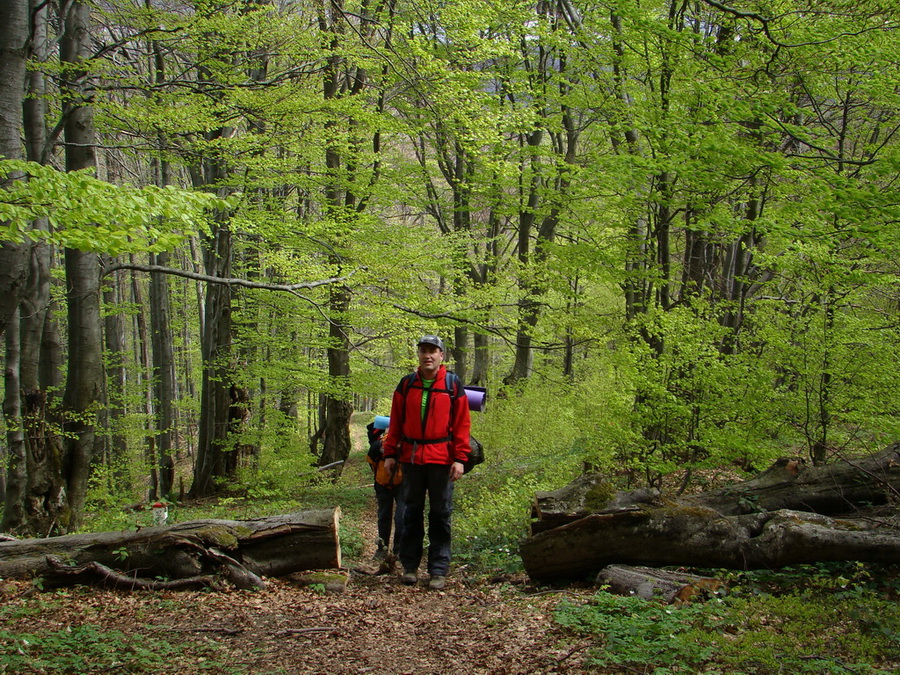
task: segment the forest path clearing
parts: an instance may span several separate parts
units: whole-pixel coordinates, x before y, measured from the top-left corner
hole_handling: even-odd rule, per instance
[[[7,670],[0,663],[0,672],[35,673],[55,672],[196,673],[264,673],[342,675],[351,673],[429,675],[457,673],[503,675],[589,672],[582,662],[591,642],[572,639],[549,618],[562,593],[576,595],[579,590],[528,595],[509,583],[493,584],[469,582],[451,577],[444,592],[429,591],[423,581],[415,587],[402,586],[397,575],[370,576],[353,573],[344,593],[327,593],[313,587],[300,587],[285,579],[267,579],[264,591],[225,590],[212,592],[125,592],[86,587],[62,589],[48,593],[35,592],[26,582],[6,582],[3,589],[5,610],[2,628],[16,634],[81,636],[72,650],[89,664],[92,635],[104,634],[103,644],[110,645],[109,633],[121,631],[119,661],[111,668],[108,656],[96,661],[104,666],[60,670],[34,663],[34,668]]]

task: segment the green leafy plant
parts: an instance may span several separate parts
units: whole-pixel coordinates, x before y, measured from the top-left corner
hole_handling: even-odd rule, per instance
[[[578,605],[568,601],[561,603],[555,615],[555,622],[575,631],[596,634],[599,638],[598,648],[592,654],[592,662],[599,666],[615,666],[641,669],[652,667],[651,672],[690,672],[711,656],[710,647],[696,643],[698,631],[709,619],[701,606],[689,606],[678,608],[667,607],[638,597],[622,597],[600,592],[588,604]]]
[[[666,606],[636,597],[622,597],[600,592],[587,603],[561,602],[554,616],[557,623],[577,633],[597,636],[596,648],[591,654],[591,661],[599,667],[657,673],[730,672],[753,673],[789,672],[796,673],[887,673],[900,658],[900,615],[896,604],[858,585],[855,592],[841,594],[819,587],[778,594],[761,592],[750,583],[727,597],[684,606]],[[762,584],[770,591],[780,590],[769,579]],[[780,581],[789,584],[790,574]]]
[[[0,628],[0,672],[88,673],[93,672],[161,672],[177,657],[182,654],[183,647],[157,638],[139,633],[125,634],[119,631],[105,631],[91,625],[83,625],[40,634],[14,633]],[[217,672],[241,672],[219,663]]]
[[[345,526],[343,523],[339,525],[339,534],[342,553],[351,558],[358,558],[362,553],[365,542],[363,536],[357,528],[349,526]]]

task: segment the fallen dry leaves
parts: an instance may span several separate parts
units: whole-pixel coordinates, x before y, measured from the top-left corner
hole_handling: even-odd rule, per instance
[[[55,592],[50,596],[32,592],[24,582],[5,587],[5,602],[23,606],[40,603],[50,610],[5,621],[4,629],[14,632],[55,631],[90,623],[100,630],[118,630],[128,634],[142,632],[180,645],[183,658],[175,658],[165,673],[234,672],[309,674],[369,673],[374,675],[467,673],[501,675],[587,672],[582,662],[590,643],[573,639],[553,626],[550,615],[561,594],[531,594],[517,583],[487,584],[451,578],[444,592],[429,591],[422,582],[416,587],[402,586],[397,575],[371,576],[352,574],[345,592],[338,594],[324,593],[314,587],[298,587],[287,580],[269,579],[263,591],[175,592],[127,592],[81,587]]]

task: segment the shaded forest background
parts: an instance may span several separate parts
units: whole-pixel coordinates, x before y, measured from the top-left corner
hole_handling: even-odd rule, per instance
[[[617,476],[624,485],[687,489],[713,471],[763,469],[773,457],[796,453],[816,465],[879,449],[898,438],[898,231],[900,10],[884,2],[687,2],[308,0],[50,2],[7,0],[0,11],[0,154],[5,186],[0,196],[0,321],[4,350],[3,531],[32,535],[76,531],[88,513],[147,499],[201,498],[232,491],[273,496],[320,480],[350,455],[352,414],[387,414],[393,386],[414,364],[414,341],[424,331],[444,335],[451,365],[466,383],[488,387],[488,410],[474,416],[474,434],[487,446],[497,479],[465,496],[483,507],[482,536],[528,518],[523,503],[535,490],[556,488],[588,467]]]

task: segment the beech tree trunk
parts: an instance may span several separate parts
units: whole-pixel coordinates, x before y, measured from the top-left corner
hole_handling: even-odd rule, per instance
[[[218,488],[217,479],[230,477],[232,447],[228,438],[233,336],[232,311],[232,289],[229,284],[208,284],[203,309],[201,354],[203,359],[197,453],[190,492],[190,498],[202,498],[215,493]],[[211,277],[228,278],[232,277],[233,237],[229,213],[217,209],[213,215],[211,231],[203,237],[203,260],[205,273]],[[229,170],[224,161],[211,150],[212,156],[204,158],[200,173],[195,172],[193,178],[195,187],[217,191],[223,198],[227,193],[226,188],[216,187],[229,176]],[[212,144],[218,140],[230,137],[235,132],[232,128],[224,126],[206,134],[205,139]],[[212,77],[201,68],[204,77]]]
[[[21,406],[19,372],[20,354],[20,314],[18,310],[19,299],[27,280],[28,247],[22,243],[3,240],[0,244],[0,337],[8,330],[4,371],[3,413],[6,421],[6,444],[0,444],[0,501],[7,502],[7,485],[6,466],[10,467],[12,490],[16,490],[16,477],[23,472],[24,439],[21,429]],[[29,37],[27,0],[10,0],[0,5],[0,159],[23,159],[23,149],[21,139]],[[12,494],[14,504],[19,494]]]
[[[68,331],[68,367],[63,405],[66,417],[64,422],[65,438],[64,473],[66,481],[66,508],[61,524],[64,530],[71,531],[77,528],[82,519],[91,465],[98,444],[97,411],[103,404],[104,374],[102,355],[99,258],[96,253],[68,248],[65,253],[66,288]],[[60,45],[60,57],[65,70],[65,151],[67,171],[96,169],[95,142],[92,102],[93,86],[82,64],[91,57],[90,6],[76,0],[68,6],[64,24],[64,32]]]
[[[7,159],[22,159],[24,154],[21,140],[23,108],[25,88],[27,49],[29,37],[28,24],[28,0],[5,0],[0,6],[0,157]],[[26,274],[27,247],[20,243],[4,241],[0,243],[0,336],[5,331],[7,324],[16,310]]]
[[[177,420],[175,405],[178,395],[168,282],[165,274],[150,274],[150,315],[154,403],[157,411],[157,418],[155,425],[153,498],[167,497],[173,490],[175,477],[174,438]],[[151,254],[151,264],[168,265],[168,253]]]
[[[609,564],[664,566],[721,567],[736,569],[773,568],[802,563],[848,560],[887,563],[900,561],[900,512],[896,505],[900,496],[900,443],[862,460],[849,460],[822,467],[807,467],[802,460],[781,460],[757,478],[736,485],[676,500],[663,498],[651,491],[617,492],[597,477],[585,476],[559,491],[537,494],[532,513],[539,519],[520,549],[527,573],[535,580],[548,581],[580,578]]]
[[[231,580],[236,571],[255,577],[269,576],[278,577],[309,569],[336,568],[341,566],[341,553],[338,532],[340,507],[327,510],[311,510],[244,521],[216,520],[195,520],[169,526],[144,528],[134,532],[112,532],[68,535],[59,537],[0,542],[0,577],[21,578],[40,576],[66,583],[58,569],[60,558],[74,568],[91,566],[92,570],[78,569],[79,574],[102,578],[107,569],[121,576],[146,579],[161,577],[172,579],[193,579],[223,573]],[[85,576],[76,576],[74,581],[83,581]]]
[[[64,502],[64,479],[62,473],[62,440],[49,413],[53,392],[61,390],[62,357],[59,334],[54,316],[54,301],[50,294],[52,255],[51,245],[36,241],[29,246],[27,281],[23,288],[18,310],[18,334],[10,345],[18,349],[18,373],[8,352],[6,362],[7,378],[18,377],[18,385],[8,379],[5,391],[11,411],[7,416],[9,459],[7,488],[0,531],[46,536],[58,525],[60,507]],[[46,97],[46,77],[37,67],[27,71],[27,96],[22,106],[26,159],[41,163],[47,162]],[[50,57],[49,30],[49,6],[39,0],[29,0],[31,34],[30,51],[36,63],[47,63]],[[32,223],[33,229],[49,231],[49,223],[45,217]],[[18,422],[9,415],[20,415]]]

